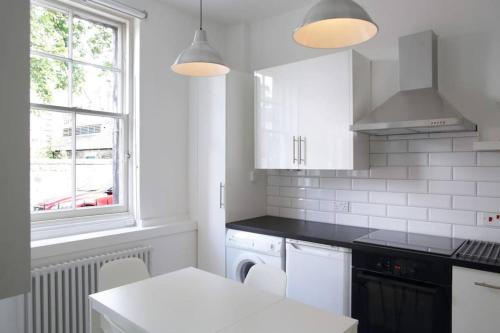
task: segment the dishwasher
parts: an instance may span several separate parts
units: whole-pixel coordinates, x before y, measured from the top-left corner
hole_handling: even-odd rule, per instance
[[[287,297],[294,300],[341,315],[350,316],[351,308],[350,297],[351,299],[351,250],[344,248],[302,241],[287,239],[286,246]]]

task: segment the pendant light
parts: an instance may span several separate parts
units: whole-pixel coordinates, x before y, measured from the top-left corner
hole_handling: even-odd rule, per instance
[[[191,45],[180,53],[175,62],[171,67],[172,70],[178,74],[190,76],[214,76],[227,74],[230,70],[224,63],[220,55],[208,43],[206,31],[202,29],[202,0],[200,0],[200,28],[195,32],[194,39]]]
[[[293,38],[297,43],[307,47],[316,48],[339,48],[351,46],[367,41],[377,34],[378,28],[366,11],[359,5],[351,0],[322,0],[309,10],[305,16],[301,26],[296,29],[293,34]]]

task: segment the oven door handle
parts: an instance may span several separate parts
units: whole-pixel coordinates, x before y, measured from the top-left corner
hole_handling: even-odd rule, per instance
[[[433,294],[437,293],[437,286],[436,288],[424,286],[419,282],[410,283],[399,280],[399,278],[392,278],[381,275],[359,271],[356,273],[356,277],[361,280],[370,281],[380,283],[387,283],[391,285],[405,288],[410,289],[418,290],[424,292]]]

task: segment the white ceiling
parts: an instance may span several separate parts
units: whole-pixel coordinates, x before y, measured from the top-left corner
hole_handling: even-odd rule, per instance
[[[481,24],[482,16],[500,18],[498,10],[499,0],[355,0],[368,12],[377,23],[402,21],[408,24],[415,22],[426,22],[432,18],[438,18],[439,25],[457,25],[462,19],[466,19],[475,14],[481,15],[474,17],[473,25]],[[303,8],[304,12],[320,0],[203,0],[203,14],[205,19],[226,24],[245,23],[253,22]],[[194,16],[199,15],[199,0],[159,0]]]
[[[243,22],[250,22],[281,14],[296,9],[310,6],[319,0],[203,0],[203,17],[211,20],[228,24]],[[199,12],[199,0],[159,0],[182,10],[190,13],[197,16]]]

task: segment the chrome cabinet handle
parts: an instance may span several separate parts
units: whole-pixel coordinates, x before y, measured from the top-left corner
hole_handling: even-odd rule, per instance
[[[219,208],[223,208],[225,205],[225,200],[223,200],[223,194],[225,187],[222,182],[220,182],[219,195],[219,204],[220,202]]]
[[[295,147],[297,140],[295,136],[293,136],[293,164],[297,162],[300,162],[298,158],[297,160],[296,153],[296,147]]]
[[[306,162],[306,137],[303,137],[299,136],[300,143],[299,144],[299,164],[303,163],[304,165]],[[302,143],[304,143],[304,148],[302,151]]]
[[[487,283],[481,282],[474,282],[474,285],[487,288],[498,290],[500,290],[500,286],[492,285]]]
[[[302,153],[301,148],[302,148],[301,146],[302,138],[300,135],[298,138],[298,163],[300,166],[302,159]]]

